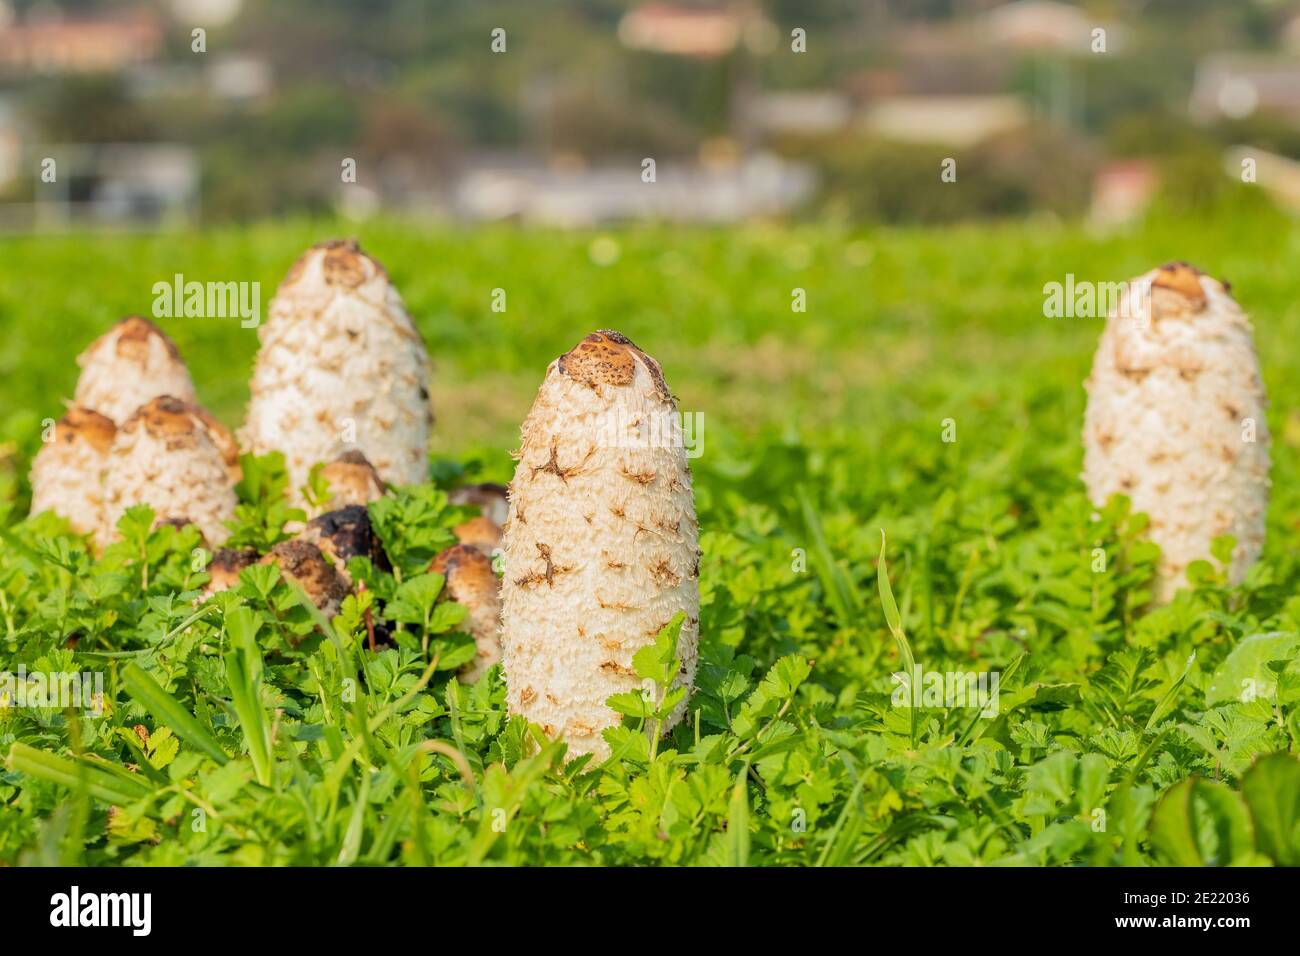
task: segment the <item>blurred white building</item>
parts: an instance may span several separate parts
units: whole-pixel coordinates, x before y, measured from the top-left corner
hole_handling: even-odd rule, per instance
[[[462,217],[477,220],[512,220],[567,227],[583,227],[609,222],[633,220],[722,223],[787,213],[811,197],[816,183],[812,169],[760,153],[731,167],[667,162],[656,166],[654,182],[643,182],[639,163],[595,168],[557,168],[538,165],[477,163],[453,188],[453,209]]]

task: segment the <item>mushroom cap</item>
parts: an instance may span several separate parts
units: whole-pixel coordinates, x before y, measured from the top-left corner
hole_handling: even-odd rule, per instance
[[[379,569],[387,569],[389,564],[381,543],[372,526],[367,508],[360,505],[348,505],[342,508],[324,513],[309,521],[299,538],[316,546],[332,561],[336,569],[345,580],[349,578],[346,571],[347,561],[353,557],[368,557]]]
[[[1091,499],[1099,506],[1115,493],[1129,496],[1134,510],[1150,515],[1149,537],[1162,548],[1154,598],[1161,603],[1184,585],[1188,563],[1209,556],[1213,538],[1230,533],[1238,541],[1229,570],[1232,581],[1239,581],[1262,550],[1268,497],[1271,440],[1265,416],[1266,398],[1249,321],[1223,284],[1185,263],[1170,263],[1131,281],[1103,331],[1090,377],[1084,384],[1089,396],[1084,429],[1084,478]]]
[[[502,529],[493,520],[481,515],[453,527],[453,531],[459,543],[473,547],[490,557],[494,551],[502,545]]]
[[[338,613],[342,601],[349,591],[348,585],[338,573],[334,565],[315,544],[299,539],[293,539],[276,544],[268,554],[261,559],[259,563],[277,565],[285,578],[301,586],[309,598],[327,617],[332,617]]]
[[[448,493],[448,500],[452,505],[478,507],[481,514],[497,525],[504,525],[508,515],[508,487],[495,483],[483,483],[459,486]]]
[[[423,482],[427,476],[428,435],[432,420],[429,398],[429,364],[424,344],[383,268],[352,240],[323,243],[309,249],[291,268],[270,305],[267,319],[258,330],[261,344],[250,388],[251,396],[241,441],[257,455],[277,449],[285,454],[295,496],[316,463],[331,461],[347,450],[361,450],[385,482],[402,485]]]
[[[195,523],[207,541],[219,546],[230,534],[224,522],[234,517],[236,498],[225,458],[211,438],[205,417],[195,405],[172,396],[159,396],[138,409],[117,430],[105,477],[105,524],[101,536],[110,541],[115,534],[114,525],[128,506],[145,502],[162,518],[184,517]]]
[[[134,314],[121,320],[88,347],[76,360],[82,369],[75,391],[75,404],[97,411],[120,424],[141,406],[161,395],[171,395],[186,401],[195,401],[195,390],[188,370],[173,340],[154,323]]]
[[[238,584],[241,570],[258,562],[259,556],[255,549],[245,549],[221,548],[215,551],[207,568],[210,578],[204,593],[213,594],[228,590]]]
[[[383,481],[364,454],[354,449],[343,453],[322,468],[321,476],[328,482],[331,496],[330,503],[335,508],[352,505],[365,505],[383,496],[385,492]]]
[[[113,421],[106,416],[82,406],[71,406],[54,427],[53,441],[43,445],[34,458],[30,478],[32,490],[31,514],[52,510],[67,519],[79,534],[98,534],[103,522],[103,492],[104,474],[116,430]]]
[[[679,611],[685,616],[677,649],[683,666],[676,683],[691,688],[696,670],[699,620],[698,535],[686,449],[680,440],[660,441],[643,433],[650,427],[676,421],[676,405],[657,363],[619,332],[597,331],[551,364],[523,426],[517,467],[510,488],[510,513],[504,532],[503,659],[510,709],[569,742],[569,756],[591,753],[602,759],[610,753],[601,731],[619,724],[622,718],[604,703],[609,696],[641,687],[632,664],[636,651],[649,645]],[[685,712],[685,700],[665,723],[668,730]]]
[[[430,571],[444,575],[446,582],[444,595],[467,608],[467,630],[475,639],[477,650],[475,659],[460,669],[460,680],[465,683],[477,681],[487,670],[501,659],[499,579],[493,570],[491,561],[478,549],[460,543],[439,553],[430,564]]]

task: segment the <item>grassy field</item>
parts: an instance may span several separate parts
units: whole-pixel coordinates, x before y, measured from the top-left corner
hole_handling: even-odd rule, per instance
[[[1206,221],[1166,221],[1107,236],[1049,222],[922,231],[844,231],[831,226],[594,234],[293,223],[190,235],[33,238],[0,242],[10,279],[0,293],[0,497],[15,504],[0,545],[1,665],[106,671],[112,703],[107,719],[1,710],[0,861],[20,862],[992,864],[1300,862],[1300,764],[1292,757],[1300,746],[1300,524],[1299,232],[1288,219],[1255,213]],[[328,641],[273,580],[192,621],[188,540],[168,529],[94,561],[49,522],[24,523],[24,475],[44,417],[58,417],[76,382],[75,354],[123,313],[150,313],[153,283],[172,279],[262,282],[263,307],[295,256],[311,242],[349,233],[386,265],[423,333],[435,363],[437,475],[508,479],[519,426],[548,362],[595,328],[619,329],[660,360],[683,409],[705,415],[704,454],[692,462],[702,533],[702,670],[690,717],[653,759],[631,731],[625,756],[599,767],[566,764],[506,715],[499,681],[461,689],[444,669],[428,677],[419,639],[372,656],[346,624]],[[1079,480],[1083,387],[1102,320],[1043,317],[1045,282],[1121,280],[1180,258],[1226,280],[1254,320],[1276,441],[1266,557],[1240,588],[1230,588],[1212,571],[1167,609],[1143,609],[1153,555],[1120,503],[1094,519]],[[160,319],[191,365],[201,399],[232,427],[240,422],[257,336],[231,319]],[[907,652],[928,670],[999,671],[1001,709],[891,707],[892,673]],[[882,531],[904,639],[888,629],[876,575]],[[1277,687],[1250,703],[1220,698],[1214,688],[1249,677]],[[434,507],[424,530],[441,535],[455,513]],[[361,694],[344,705],[340,687],[359,673]],[[1107,549],[1107,573],[1092,571],[1094,548]],[[806,291],[807,311],[791,311],[793,289]],[[493,289],[505,289],[506,311],[492,311]],[[941,441],[944,419],[954,420],[957,441]]]

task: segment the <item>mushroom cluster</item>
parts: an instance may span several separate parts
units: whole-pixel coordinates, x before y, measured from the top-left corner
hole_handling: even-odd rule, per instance
[[[131,315],[119,321],[77,358],[81,368],[72,404],[34,460],[31,474],[32,512],[53,511],[65,517],[77,532],[90,535],[99,548],[115,540],[117,521],[129,506],[143,502],[153,507],[159,523],[195,523],[210,544],[220,544],[229,535],[224,522],[234,515],[234,484],[239,479],[239,451],[232,434],[198,403],[190,374],[173,340],[150,320]]]
[[[101,549],[116,539],[116,523],[130,506],[151,505],[158,524],[195,525],[210,548],[208,595],[236,586],[245,567],[272,563],[330,617],[353,587],[347,565],[350,558],[365,555],[381,570],[389,566],[365,506],[386,494],[389,486],[426,481],[428,434],[431,423],[428,359],[423,342],[382,266],[352,241],[334,241],[312,247],[290,269],[259,332],[261,345],[250,387],[251,399],[239,440],[199,403],[191,376],[174,341],[153,322],[138,316],[123,318],[79,355],[80,374],[69,409],[50,429],[31,469],[32,514],[54,510]],[[447,578],[445,597],[466,603],[479,656],[462,671],[462,680],[475,680],[499,659],[499,596],[492,561],[499,551],[506,507],[504,486],[474,485],[452,492],[455,502],[481,511],[454,530],[461,544],[436,557],[432,567]],[[224,547],[236,508],[241,444],[252,453],[282,452],[290,473],[292,502],[307,508],[310,519],[295,538],[277,543],[268,553]],[[305,492],[316,466],[329,491],[325,499]]]

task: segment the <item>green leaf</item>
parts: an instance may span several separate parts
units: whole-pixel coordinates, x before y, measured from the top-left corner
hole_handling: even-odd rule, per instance
[[[1257,698],[1272,698],[1276,691],[1276,679],[1266,667],[1270,661],[1293,659],[1300,648],[1300,636],[1289,632],[1272,632],[1249,635],[1238,643],[1215,671],[1206,687],[1205,698],[1208,706],[1228,701],[1239,701]]]
[[[235,711],[241,727],[258,783],[267,786],[271,783],[273,771],[271,728],[261,701],[263,662],[262,653],[257,641],[257,633],[262,623],[259,615],[246,606],[238,606],[227,611],[224,621],[231,646],[224,656],[225,671]]]
[[[1300,866],[1300,759],[1289,753],[1276,753],[1259,759],[1243,777],[1241,789],[1253,821],[1259,850],[1281,866]]]
[[[1176,866],[1195,867],[1210,865],[1226,865],[1248,859],[1253,850],[1251,818],[1240,796],[1223,784],[1191,776],[1174,785],[1161,797],[1152,815],[1150,838],[1153,845]]]
[[[685,617],[684,612],[679,611],[673,617],[657,634],[654,643],[641,648],[634,654],[632,663],[635,671],[642,679],[651,680],[657,685],[666,686],[676,678],[680,666],[677,657],[677,647]]]

